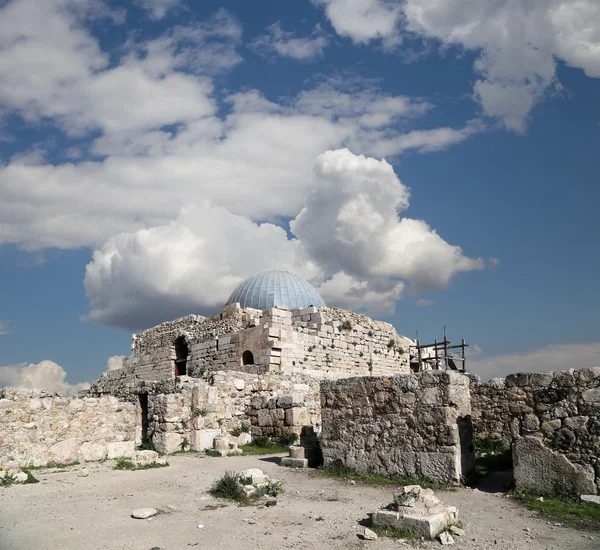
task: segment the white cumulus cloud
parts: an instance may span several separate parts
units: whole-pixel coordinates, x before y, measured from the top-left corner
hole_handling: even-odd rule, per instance
[[[474,96],[487,115],[500,118],[507,128],[519,132],[525,131],[528,116],[533,108],[553,86],[557,86],[556,66],[558,60],[582,70],[590,77],[600,77],[600,2],[595,0],[368,0],[314,0],[325,7],[325,14],[338,34],[349,37],[359,44],[378,39],[390,40],[397,43],[406,35],[436,41],[444,48],[455,46],[480,53],[474,65],[475,75]]]
[[[66,372],[61,366],[54,362],[49,360],[44,360],[36,364],[21,363],[16,365],[0,366],[0,385],[10,387],[26,389],[33,389],[59,392],[64,395],[76,395],[78,391],[86,389],[90,387],[90,383],[81,383],[73,385],[66,382]]]
[[[303,276],[315,285],[329,304],[353,309],[364,308],[373,315],[393,313],[395,302],[407,292],[443,289],[456,273],[483,268],[483,261],[466,257],[460,248],[447,243],[422,221],[398,217],[398,211],[408,208],[409,191],[399,180],[388,162],[353,154],[346,149],[329,151],[317,157],[314,174],[317,183],[305,200],[305,206],[290,224],[291,236],[281,227],[268,223],[260,224],[207,201],[185,209],[170,223],[113,237],[94,253],[93,260],[86,268],[85,286],[90,305],[89,320],[136,330],[188,313],[213,314],[220,309],[235,286],[249,276],[277,265]]]
[[[110,372],[111,371],[118,370],[122,368],[123,366],[123,359],[127,356],[120,355],[118,356],[113,356],[108,359],[107,362],[106,370]]]

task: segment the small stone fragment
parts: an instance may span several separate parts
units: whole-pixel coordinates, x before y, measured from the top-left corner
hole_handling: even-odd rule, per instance
[[[443,545],[451,545],[455,543],[454,539],[452,537],[449,533],[445,532],[443,532],[438,535],[439,542]]]
[[[135,518],[136,519],[147,519],[157,514],[157,510],[153,508],[140,508],[142,509],[137,509],[132,512],[131,517]]]
[[[374,541],[372,540],[377,540],[378,536],[375,532],[365,527],[362,535],[364,540],[369,540]]]
[[[600,505],[600,496],[596,495],[581,495],[581,501],[594,504]]]
[[[28,476],[27,475],[25,472],[19,472],[14,475],[15,480],[20,483],[25,483],[23,482],[27,481]]]
[[[465,535],[465,531],[457,526],[451,526],[450,528],[450,532],[455,535],[458,536],[463,536]]]
[[[88,468],[83,468],[78,472],[78,476],[81,477],[88,477],[89,475],[89,471],[86,469]]]

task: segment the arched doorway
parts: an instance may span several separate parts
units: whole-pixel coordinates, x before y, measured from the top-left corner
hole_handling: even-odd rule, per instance
[[[175,341],[175,376],[183,376],[187,374],[187,367],[188,347],[185,338],[182,336]]]
[[[254,363],[254,358],[252,352],[248,350],[247,350],[243,352],[242,357],[242,365],[253,365]]]

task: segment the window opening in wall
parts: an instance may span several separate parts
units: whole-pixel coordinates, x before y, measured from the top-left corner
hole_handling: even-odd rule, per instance
[[[145,444],[149,441],[148,434],[148,394],[139,394],[139,403],[141,414],[141,444]]]
[[[242,357],[242,365],[253,365],[254,363],[254,358],[252,352],[248,350],[247,350],[243,352]]]
[[[187,369],[188,347],[184,337],[179,337],[175,342],[175,376],[183,376],[187,374]]]

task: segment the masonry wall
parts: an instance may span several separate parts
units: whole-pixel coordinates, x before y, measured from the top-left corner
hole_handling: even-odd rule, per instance
[[[77,461],[100,460],[121,455],[126,450],[133,450],[136,427],[136,408],[134,404],[121,402],[116,397],[88,398],[68,398],[45,392],[5,388],[0,390],[0,466],[4,468],[22,466],[40,466],[52,462],[65,463]]]
[[[227,436],[235,428],[245,422],[250,424],[252,435],[265,435],[275,439],[286,431],[292,431],[299,434],[303,426],[312,426],[318,429],[320,425],[320,407],[318,382],[309,379],[292,381],[278,374],[255,375],[241,372],[220,371],[206,374],[204,379],[183,380],[177,383],[174,393],[152,395],[149,399],[152,409],[150,432],[154,446],[160,452],[171,453],[181,449],[183,444],[195,450],[212,448],[214,437]]]
[[[321,382],[322,442],[324,466],[343,465],[360,471],[411,476],[426,476],[434,480],[448,482],[457,481],[473,467],[471,436],[469,379],[457,373],[444,371],[430,371],[417,374],[391,377],[366,377]]]
[[[274,308],[262,311],[240,308],[239,303],[224,307],[222,315],[206,319],[193,315],[161,324],[134,336],[131,356],[124,360],[123,368],[103,374],[93,385],[92,394],[120,394],[122,386],[134,385],[141,381],[168,381],[174,379],[175,340],[184,337],[188,346],[187,375],[197,378],[210,371],[239,371],[255,374],[278,372],[293,377],[297,375],[321,379],[369,375],[391,375],[410,372],[408,351],[412,341],[397,334],[392,325],[344,310],[312,307],[293,310]],[[252,365],[242,365],[242,356],[245,351],[251,351],[254,360]]]
[[[536,469],[550,480],[560,476],[580,479],[569,489],[567,485],[559,487],[562,493],[575,491],[575,486],[595,493],[600,490],[600,367],[547,373],[517,374],[485,383],[472,379],[471,390],[474,429],[477,437],[501,438],[513,445],[513,456],[515,460],[515,476],[517,485],[526,488],[532,484],[551,493],[555,482],[545,482],[534,475]],[[547,463],[553,462],[556,475],[534,463],[528,466],[527,455],[534,461],[542,455]],[[540,442],[541,448],[533,441],[518,442],[524,438],[534,438]],[[553,454],[563,456],[557,459]],[[569,464],[576,466],[570,469]]]

